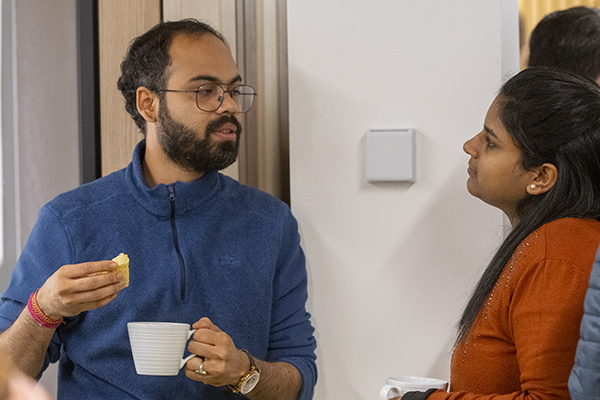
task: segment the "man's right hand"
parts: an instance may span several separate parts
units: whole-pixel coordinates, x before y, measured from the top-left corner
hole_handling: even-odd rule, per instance
[[[98,261],[71,265],[66,265],[57,270],[44,284],[39,290],[37,297],[37,301],[40,308],[47,316],[53,319],[77,315],[81,312],[101,307],[113,300],[124,286],[123,275],[116,270],[117,264],[113,261]]]

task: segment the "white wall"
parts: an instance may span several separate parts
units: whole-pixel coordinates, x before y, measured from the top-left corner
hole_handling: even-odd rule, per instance
[[[288,1],[291,177],[292,209],[299,222],[309,269],[309,310],[313,315],[318,343],[319,379],[315,399],[376,399],[387,375],[404,374],[449,378],[449,362],[455,325],[474,283],[503,235],[503,218],[501,213],[469,195],[465,187],[468,156],[462,150],[462,143],[481,130],[484,116],[508,69],[517,70],[517,1],[445,0],[416,1],[400,0],[353,1],[331,0]],[[418,131],[416,184],[370,184],[366,182],[365,133],[369,128],[414,128]]]

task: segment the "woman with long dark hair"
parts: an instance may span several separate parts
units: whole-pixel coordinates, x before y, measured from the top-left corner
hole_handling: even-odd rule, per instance
[[[472,195],[502,210],[511,222],[513,228],[488,265],[470,298],[458,325],[458,335],[452,359],[450,391],[409,392],[405,397],[428,400],[491,398],[495,400],[525,398],[546,399],[569,398],[567,382],[574,360],[589,275],[600,240],[600,88],[593,80],[542,68],[530,68],[521,72],[506,82],[487,113],[482,131],[464,144],[464,151],[470,155],[467,188]]]

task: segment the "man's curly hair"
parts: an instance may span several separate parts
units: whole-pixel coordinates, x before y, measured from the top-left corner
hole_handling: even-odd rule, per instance
[[[121,76],[116,85],[125,98],[126,111],[131,115],[141,132],[146,136],[146,121],[138,112],[136,104],[136,91],[141,85],[152,91],[163,89],[169,77],[164,74],[171,62],[169,52],[172,41],[175,36],[181,34],[201,37],[206,34],[212,34],[227,45],[226,41],[222,35],[209,25],[194,19],[186,19],[178,21],[171,21],[158,24],[142,35],[133,40],[121,65]],[[158,92],[159,98],[164,101],[163,92]]]

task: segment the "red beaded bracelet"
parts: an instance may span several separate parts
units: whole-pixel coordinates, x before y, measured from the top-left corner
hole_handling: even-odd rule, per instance
[[[37,300],[37,294],[39,290],[38,288],[34,293],[32,293],[27,304],[29,312],[35,321],[41,326],[52,329],[56,329],[63,322],[63,318],[57,319],[53,319],[44,313],[39,306]]]

